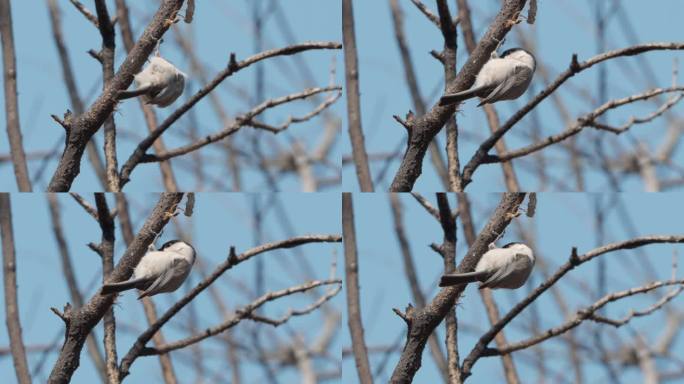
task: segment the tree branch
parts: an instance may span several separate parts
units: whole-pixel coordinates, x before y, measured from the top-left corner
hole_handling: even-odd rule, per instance
[[[66,335],[64,344],[56,361],[48,380],[49,383],[69,383],[74,372],[78,368],[80,360],[80,353],[87,336],[112,305],[116,295],[102,295],[98,292],[81,308],[65,311]],[[173,215],[177,205],[182,198],[182,194],[165,193],[161,195],[158,202],[131,245],[127,249],[110,275],[110,281],[122,281],[127,279],[132,275],[133,270],[156,237]]]
[[[342,0],[342,29],[344,48],[345,74],[348,122],[349,126],[348,130],[352,147],[352,152],[358,180],[361,191],[366,192],[373,192],[373,185],[369,167],[367,153],[365,147],[361,117],[359,74],[353,8],[352,0]]]
[[[486,140],[482,143],[476,152],[463,169],[463,177],[465,185],[469,184],[472,180],[472,176],[474,172],[484,161],[489,156],[488,153],[494,146],[499,139],[542,101],[558,89],[563,83],[576,74],[593,66],[604,61],[618,57],[636,55],[645,52],[656,50],[684,50],[684,43],[648,43],[611,51],[595,56],[584,62],[580,63],[576,54],[573,56],[568,69],[562,73],[548,86],[532,100],[519,110],[510,118]]]
[[[423,116],[417,117],[411,126],[411,131],[409,138],[408,147],[390,188],[392,192],[410,191],[421,173],[423,159],[429,144],[454,113],[456,106],[443,106],[435,105]],[[447,85],[447,92],[452,93],[467,89],[473,84],[476,75],[505,36],[515,23],[519,13],[525,5],[525,0],[507,0],[476,48],[461,69],[454,80]]]
[[[590,251],[583,255],[579,256],[576,249],[572,250],[569,260],[563,265],[550,277],[534,290],[524,299],[514,307],[485,333],[482,335],[477,343],[463,362],[463,368],[464,374],[470,374],[472,367],[475,363],[483,354],[487,346],[498,332],[502,329],[514,318],[520,313],[543,293],[552,286],[566,274],[577,266],[604,254],[624,249],[631,249],[650,244],[665,243],[684,243],[684,236],[671,235],[667,236],[654,235],[650,236],[639,237],[629,240],[621,242],[608,244]]]
[[[465,286],[444,287],[425,308],[407,311],[406,317],[409,326],[407,340],[399,361],[392,375],[392,382],[408,383],[412,381],[415,374],[421,365],[422,353],[429,336],[440,323],[463,292]],[[459,265],[458,271],[472,271],[481,257],[488,249],[489,244],[498,237],[516,215],[525,195],[523,194],[506,193],[502,197],[500,203],[479,235]]]
[[[68,191],[80,171],[80,164],[83,153],[88,141],[111,114],[118,101],[117,96],[119,91],[127,89],[133,80],[134,74],[138,73],[147,58],[157,45],[158,41],[170,26],[182,4],[184,0],[164,0],[151,21],[136,44],[125,59],[114,76],[107,84],[103,92],[86,112],[74,118],[67,133],[66,146],[55,172],[48,186],[50,192]]]
[[[19,113],[17,95],[17,75],[16,60],[12,27],[11,7],[9,0],[0,0],[0,40],[2,44],[4,97],[5,103],[5,113],[7,124],[7,132],[14,171],[15,176],[19,190],[23,192],[31,192],[32,189],[29,176],[27,164],[20,127]]]
[[[249,250],[237,256],[231,248],[228,258],[222,263],[217,266],[211,274],[204,279],[181,299],[170,308],[154,323],[149,326],[147,330],[140,335],[121,361],[120,368],[121,378],[127,377],[131,365],[141,354],[145,350],[145,346],[157,331],[187,304],[208,287],[226,271],[243,262],[248,260],[257,255],[276,249],[283,249],[290,248],[309,243],[330,242],[341,242],[342,238],[338,235],[305,235],[277,242],[264,244]]]
[[[0,235],[2,239],[2,252],[5,314],[5,317],[7,329],[10,341],[10,345],[15,373],[18,382],[22,384],[30,384],[31,380],[22,335],[17,294],[16,267],[16,260],[10,200],[10,195],[6,193],[0,193]]]
[[[352,196],[350,193],[342,193],[342,222],[344,241],[345,271],[346,283],[346,298],[348,310],[348,326],[350,331],[359,381],[363,384],[370,384],[373,382],[368,357],[368,353],[365,341],[361,314],[360,297],[360,288],[358,282],[358,263],[357,248]]]

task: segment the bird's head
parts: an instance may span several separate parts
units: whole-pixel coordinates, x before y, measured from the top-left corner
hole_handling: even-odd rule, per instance
[[[512,250],[517,254],[522,254],[526,255],[532,259],[534,262],[534,256],[533,252],[530,247],[522,243],[518,242],[510,242],[512,243],[505,244],[502,248],[510,249]]]
[[[520,48],[513,48],[505,51],[501,54],[500,58],[505,59],[503,58],[512,59],[518,61],[532,68],[536,68],[536,62],[534,56],[529,52],[524,49]]]
[[[181,240],[175,239],[177,240],[171,240],[165,243],[160,247],[159,251],[175,252],[181,254],[192,262],[194,262],[196,254],[195,249],[189,244]]]

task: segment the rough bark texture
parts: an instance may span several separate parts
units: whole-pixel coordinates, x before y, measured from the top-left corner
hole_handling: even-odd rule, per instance
[[[56,170],[47,189],[52,192],[59,192],[68,191],[80,171],[80,162],[87,143],[92,136],[102,125],[112,112],[117,103],[118,92],[127,89],[133,81],[134,75],[139,72],[147,58],[156,46],[159,40],[171,25],[184,0],[165,0],[160,6],[153,19],[119,68],[117,72],[107,85],[102,93],[88,110],[84,114],[75,117],[65,116],[65,122],[68,128],[65,148]]]
[[[116,295],[102,295],[98,292],[81,308],[73,310],[67,305],[62,316],[66,324],[65,341],[55,364],[49,377],[49,383],[69,383],[74,372],[78,368],[80,360],[80,353],[86,338],[95,325],[100,321],[112,304]],[[147,250],[149,246],[168,221],[182,197],[182,194],[166,193],[161,196],[159,201],[134,240],[110,275],[110,281],[122,281],[128,279],[132,274],[133,270]]]
[[[368,352],[365,343],[364,334],[361,316],[360,299],[360,290],[358,282],[358,262],[355,232],[352,197],[350,193],[343,193],[342,198],[342,217],[344,244],[346,286],[346,290],[348,313],[348,324],[350,331],[352,343],[359,381],[364,384],[372,383],[372,377],[368,357]]]
[[[408,326],[407,340],[399,361],[395,368],[391,379],[391,383],[410,383],[421,364],[422,354],[429,336],[446,316],[462,293],[465,286],[454,286],[441,289],[432,301],[424,309],[414,309],[410,308],[404,316]],[[513,218],[524,198],[524,194],[505,193],[502,197],[501,201],[484,228],[480,233],[475,242],[459,265],[458,271],[472,271],[481,257],[487,250],[490,243],[494,241],[507,226]],[[464,378],[468,376],[464,370]]]
[[[408,147],[389,190],[396,192],[410,191],[421,173],[423,160],[430,142],[444,126],[455,111],[456,105],[444,106],[435,105],[424,115],[408,121],[410,131]],[[490,57],[491,53],[495,50],[499,43],[511,29],[525,4],[525,0],[508,0],[503,4],[502,8],[490,26],[488,30],[453,81],[447,87],[447,93],[453,93],[467,89],[472,85],[478,72]]]
[[[22,384],[30,384],[31,380],[26,357],[26,351],[23,343],[21,326],[19,316],[17,293],[16,272],[16,262],[13,231],[11,219],[11,213],[10,198],[9,194],[4,193],[0,193],[0,234],[2,238],[3,274],[4,286],[5,315],[7,328],[10,341],[10,348],[12,355],[17,381]]]
[[[23,192],[31,192],[31,188],[26,159],[24,151],[19,121],[19,116],[17,96],[17,73],[12,26],[11,9],[9,0],[0,0],[0,38],[2,45],[3,67],[3,77],[5,104],[5,109],[7,124],[7,133],[10,145],[10,150],[15,176],[19,190]]]
[[[363,132],[361,126],[361,115],[358,62],[356,46],[356,40],[354,28],[354,21],[352,0],[342,0],[342,19],[346,86],[348,121],[349,127],[349,133],[352,146],[352,152],[360,187],[363,192],[373,192],[373,188],[364,141]]]

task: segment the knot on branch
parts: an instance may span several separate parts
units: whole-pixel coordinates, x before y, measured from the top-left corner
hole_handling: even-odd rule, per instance
[[[440,245],[435,243],[431,243],[430,246],[431,249],[438,254],[443,258],[444,258],[444,250],[443,245]]]
[[[496,356],[501,355],[501,352],[496,348],[485,347],[482,351],[482,352],[481,356],[486,357]]]
[[[100,52],[93,50],[95,49],[91,49],[87,51],[88,54],[95,59],[101,64],[105,63],[104,62],[104,61],[101,51]]]
[[[71,111],[67,109],[67,110],[64,114],[62,119],[55,115],[54,114],[50,115],[53,120],[54,120],[63,127],[68,137],[70,131],[73,124],[73,115]]]
[[[398,116],[393,114],[393,118],[403,126],[407,131],[410,136],[415,120],[415,116],[414,114],[410,109],[409,111],[406,115],[405,120],[403,120]]]
[[[496,163],[500,162],[500,157],[496,155],[486,154],[485,154],[482,159],[482,163],[485,164]]]
[[[578,61],[578,57],[576,53],[575,52],[572,56],[571,62],[569,68],[573,74],[577,73],[580,69],[580,65]]]
[[[146,356],[159,354],[158,350],[156,348],[152,347],[146,347],[146,346],[142,348],[140,354],[142,356]]]
[[[405,321],[410,330],[412,324],[414,309],[414,307],[409,303],[406,308],[405,313],[400,310],[396,308],[392,309],[395,314],[396,314]]]
[[[92,242],[91,242],[87,244],[88,247],[102,258],[103,256],[103,251],[101,245],[102,244],[96,244]]]
[[[238,264],[239,260],[236,253],[235,248],[234,246],[231,246],[229,252],[228,259],[228,263],[231,267],[237,264]]]
[[[536,209],[537,200],[537,196],[535,192],[533,192],[528,195],[528,204],[526,213],[527,217],[531,217],[530,218],[534,217],[534,216]]]
[[[57,309],[53,307],[50,308],[52,312],[62,319],[67,327],[71,324],[70,323],[72,315],[72,306],[67,302],[64,307],[62,312],[61,312]]]
[[[441,63],[444,64],[445,60],[444,52],[439,52],[435,50],[431,50],[430,52],[431,56],[432,56],[436,59]]]
[[[580,260],[577,252],[577,248],[573,246],[569,260],[570,264],[574,267],[578,266],[580,264]]]
[[[506,28],[511,28],[517,24],[521,23],[522,22],[522,18],[520,17],[521,11],[517,11],[512,17],[511,19],[507,20],[506,25],[507,23]]]
[[[237,70],[238,68],[238,66],[235,53],[231,53],[230,56],[228,65],[228,69],[231,73]]]

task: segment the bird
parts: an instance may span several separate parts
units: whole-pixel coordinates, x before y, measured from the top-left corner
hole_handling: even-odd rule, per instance
[[[104,284],[101,290],[102,294],[116,293],[135,288],[143,291],[137,299],[162,293],[172,292],[181,286],[188,276],[194,263],[196,256],[195,249],[188,243],[178,239],[165,242],[158,250],[149,250],[142,258],[134,270],[133,276],[127,281]]]
[[[120,91],[118,94],[118,100],[141,96],[146,103],[156,105],[159,107],[165,107],[170,105],[183,93],[186,75],[169,62],[160,56],[154,56],[149,60],[149,64],[140,72],[135,75],[134,78],[137,88],[132,91]]]
[[[493,248],[484,253],[473,272],[446,274],[442,276],[439,285],[441,287],[465,284],[477,281],[481,282],[480,283],[479,289],[489,288],[494,289],[502,288],[511,289],[521,288],[527,280],[530,275],[535,263],[535,258],[532,249],[523,243],[517,242],[513,242],[507,244],[500,248]]]
[[[499,57],[495,56],[486,62],[477,75],[474,84],[470,89],[452,94],[445,94],[440,98],[439,105],[443,106],[457,103],[476,96],[482,98],[479,106],[503,100],[512,100],[518,98],[526,91],[532,80],[536,67],[535,57],[529,52],[521,48],[513,48],[503,52]]]

